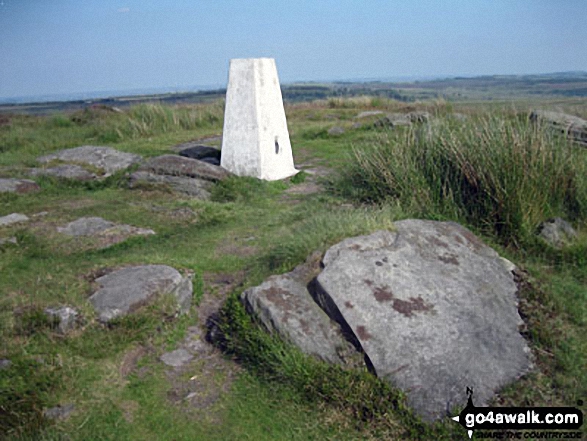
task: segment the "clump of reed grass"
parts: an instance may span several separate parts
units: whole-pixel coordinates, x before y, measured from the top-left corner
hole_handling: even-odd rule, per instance
[[[429,124],[403,131],[385,131],[374,144],[365,148],[355,148],[348,165],[333,184],[336,191],[363,202],[382,203],[392,200],[405,211],[420,216],[444,217],[464,221],[486,232],[496,234],[502,241],[515,244],[534,231],[539,222],[553,216],[562,216],[572,220],[583,220],[587,214],[587,152],[568,143],[565,139],[532,124],[525,115],[509,115],[496,112],[462,122],[446,119],[435,119]]]

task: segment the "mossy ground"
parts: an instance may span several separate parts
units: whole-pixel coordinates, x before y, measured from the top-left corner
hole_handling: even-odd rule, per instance
[[[399,111],[421,109],[441,120],[459,106],[441,102],[410,105],[389,101],[334,101],[323,103],[305,103],[287,108],[295,163],[308,172],[291,180],[269,183],[247,178],[233,178],[215,186],[211,201],[200,201],[154,189],[128,190],[123,172],[97,184],[69,184],[46,178],[39,180],[42,192],[28,195],[0,195],[0,216],[16,212],[31,216],[32,222],[1,229],[1,237],[17,236],[18,244],[0,245],[0,357],[12,360],[11,368],[0,371],[0,436],[9,439],[196,439],[209,440],[248,439],[462,439],[463,429],[449,420],[427,428],[404,407],[402,394],[365,372],[350,373],[319,363],[257,329],[235,298],[246,288],[273,274],[289,270],[317,249],[322,251],[343,238],[392,227],[392,221],[417,215],[435,219],[451,219],[447,211],[421,210],[392,197],[373,205],[347,195],[349,189],[332,177],[352,160],[353,151],[369,148],[389,136],[364,119],[362,127],[353,127],[354,117],[363,110]],[[539,369],[502,392],[496,402],[516,406],[571,405],[587,396],[587,313],[587,247],[584,217],[575,219],[581,235],[576,245],[558,252],[524,235],[510,244],[493,231],[457,217],[529,274],[519,307],[529,327],[525,334],[537,357]],[[179,109],[144,106],[119,114],[90,111],[47,117],[12,117],[9,124],[0,127],[0,164],[4,176],[25,176],[37,156],[63,148],[86,144],[107,145],[147,157],[172,152],[172,145],[221,133],[221,103]],[[97,323],[87,301],[93,278],[107,267],[148,263],[168,265],[194,273],[195,301],[191,313],[177,319],[164,301],[107,327]],[[215,352],[209,364],[196,360],[184,370],[173,373],[159,361],[159,355],[180,345],[192,327],[202,326],[204,307],[228,300],[221,313],[227,338],[223,353]],[[83,216],[95,216],[156,231],[157,235],[135,238],[101,251],[55,233],[55,228]],[[171,398],[172,392],[198,375],[205,377],[205,386],[220,392],[217,399],[202,408]],[[72,305],[82,312],[81,327],[68,336],[60,336],[42,313],[45,306]],[[76,408],[67,420],[51,422],[42,418],[42,409],[73,402]],[[473,118],[497,111],[469,104],[458,109]],[[310,184],[324,185],[319,192],[291,190]],[[336,125],[346,129],[342,135],[328,136],[328,129]],[[572,109],[585,109],[586,104],[572,101]]]

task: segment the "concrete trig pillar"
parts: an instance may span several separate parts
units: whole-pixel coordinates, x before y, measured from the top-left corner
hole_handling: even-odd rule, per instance
[[[229,76],[226,99],[222,145],[221,166],[239,176],[251,176],[266,180],[276,180],[283,179],[298,173],[294,166],[292,152],[275,61],[269,58],[258,58],[256,59],[232,59],[230,63]]]

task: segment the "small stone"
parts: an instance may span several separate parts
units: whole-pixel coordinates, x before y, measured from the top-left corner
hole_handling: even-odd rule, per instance
[[[27,221],[29,220],[29,217],[23,214],[17,213],[13,213],[2,217],[0,217],[0,227],[4,226],[8,226],[14,224]]]
[[[31,180],[24,179],[4,178],[0,178],[0,192],[10,192],[20,194],[22,194],[40,191],[40,186],[35,182]]]
[[[184,349],[177,349],[176,350],[163,354],[160,359],[163,363],[169,366],[176,367],[180,367],[190,361],[194,358],[189,352]]]
[[[74,404],[69,403],[62,406],[61,405],[48,409],[44,410],[43,414],[45,418],[53,420],[64,420],[68,418],[75,408]]]
[[[156,296],[171,294],[176,298],[179,312],[187,313],[190,307],[193,290],[191,276],[183,277],[176,269],[163,265],[146,265],[123,268],[110,273],[95,280],[99,287],[89,299],[99,316],[99,321],[106,322],[125,315],[152,301]]]
[[[17,238],[13,236],[14,237],[4,238],[0,238],[0,245],[9,244],[16,244],[18,243]]]
[[[338,126],[334,126],[328,130],[328,134],[331,136],[340,136],[345,133],[345,131],[342,127]]]
[[[11,360],[7,359],[0,359],[0,370],[4,370],[10,368],[10,367],[12,364]]]
[[[78,315],[78,312],[74,309],[67,306],[57,308],[46,308],[44,312],[50,319],[56,321],[58,330],[61,334],[65,334],[71,330],[74,329]]]
[[[558,217],[547,220],[539,225],[539,237],[540,237],[552,246],[556,248],[561,248],[571,243],[577,238],[577,233],[570,223],[559,217]]]

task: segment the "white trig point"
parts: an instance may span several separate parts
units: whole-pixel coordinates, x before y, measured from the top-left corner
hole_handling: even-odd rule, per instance
[[[250,176],[266,180],[278,180],[292,176],[299,172],[295,168],[277,71],[274,59],[268,58],[258,58],[254,59],[234,59],[230,61],[229,77],[227,90],[222,143],[221,166],[227,170],[239,176]]]

